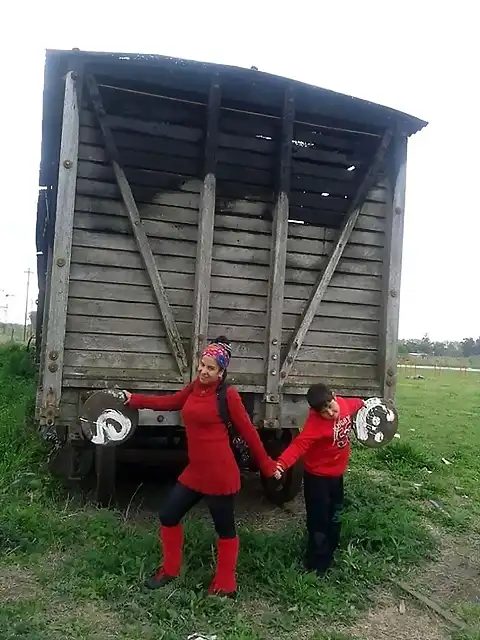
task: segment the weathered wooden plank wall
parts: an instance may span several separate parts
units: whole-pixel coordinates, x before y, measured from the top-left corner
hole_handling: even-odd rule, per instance
[[[381,317],[381,279],[385,240],[385,204],[389,195],[383,187],[377,185],[370,193],[306,338],[299,350],[285,387],[298,386],[305,388],[315,381],[326,379],[342,393],[355,393],[360,388],[372,393],[379,389],[378,360],[379,325]],[[343,214],[338,212],[353,195],[358,186],[358,175],[366,170],[365,163],[378,141],[351,134],[322,136],[313,128],[297,124],[295,132],[295,145],[292,182],[293,187],[292,200],[299,196],[305,204],[294,216],[310,225],[307,230],[316,230],[315,242],[312,236],[298,240],[296,235],[303,235],[305,227],[292,223],[287,257],[294,260],[300,251],[305,255],[318,255],[320,245],[330,240],[333,228],[339,228]],[[299,269],[296,292],[297,299],[304,286],[309,288],[317,274],[308,267]],[[308,194],[302,189],[305,176],[316,176],[318,181],[308,184]],[[323,269],[325,261],[314,269],[317,273]],[[328,175],[328,182],[322,179]]]
[[[140,389],[178,389],[178,374],[158,311],[127,219],[94,115],[85,105],[80,114],[80,141],[65,351],[64,388],[100,388],[106,383]],[[265,384],[266,329],[272,207],[274,202],[280,120],[223,110],[219,121],[216,207],[209,316],[209,338],[224,332],[233,340],[232,378],[246,391],[259,391]],[[191,352],[192,316],[199,200],[202,181],[205,105],[175,103],[154,97],[103,89],[102,94],[127,177],[130,183],[187,352]],[[379,390],[378,357],[382,264],[384,259],[386,190],[379,186],[372,190],[283,391],[296,394],[316,380],[328,378],[341,393]],[[355,176],[376,141],[352,135],[319,135],[319,130],[296,123],[292,147],[292,182],[282,341],[284,350],[308,299],[319,270],[325,266],[341,225],[346,200],[355,192]],[[64,405],[72,412],[76,401]]]
[[[216,265],[226,271],[233,265],[234,271],[226,274],[230,279],[229,307],[222,310],[231,337],[238,343],[237,352],[242,354],[242,360],[237,360],[234,378],[240,383],[262,387],[265,374],[257,375],[260,359],[265,370],[269,250],[274,192],[275,143],[279,134],[279,122],[259,116],[232,114],[225,112],[219,129],[227,136],[228,144],[251,150],[248,160],[250,166],[262,167],[253,174],[246,174],[240,162],[236,173],[238,181],[252,180],[247,186],[248,199],[233,199],[240,192],[220,177],[218,185],[225,195],[218,200],[216,219],[217,239],[221,238],[220,230],[227,227],[230,231],[228,242],[235,251],[221,252],[218,243]],[[376,187],[371,193],[327,293],[299,355],[298,360],[286,385],[286,391],[304,387],[321,378],[335,379],[342,391],[359,389],[372,390],[378,390],[377,356],[381,297],[381,279],[384,244],[384,206],[386,191]],[[365,142],[361,152],[359,143],[353,136],[346,138],[323,136],[321,143],[314,132],[297,123],[293,146],[292,187],[285,292],[283,345],[287,343],[308,298],[318,273],[326,264],[343,217],[345,198],[354,192],[353,174],[362,168],[358,158],[365,155]],[[246,345],[245,329],[250,335]],[[222,163],[217,169],[222,175]]]
[[[64,385],[86,386],[103,379],[124,384],[131,380],[178,384],[178,378],[160,317],[123,208],[94,115],[84,106],[81,115],[79,162],[81,168],[79,174],[74,229],[72,274],[66,342],[68,354]],[[114,136],[148,236],[186,347],[191,334],[192,302],[196,248],[199,189],[198,178],[203,149],[204,110],[201,105],[191,105],[187,110],[147,97],[122,93],[119,101],[117,92],[102,88],[102,95],[107,113],[115,113]],[[153,131],[152,115],[158,121],[169,120],[171,124],[166,131]],[[156,201],[155,196],[169,187],[169,197]],[[195,183],[188,189],[188,182],[195,178]]]

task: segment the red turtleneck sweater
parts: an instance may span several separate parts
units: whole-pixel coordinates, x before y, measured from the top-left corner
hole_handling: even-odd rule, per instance
[[[302,457],[304,457],[305,470],[313,475],[332,476],[339,476],[343,475],[347,467],[351,451],[350,436],[352,425],[351,417],[365,404],[361,398],[345,398],[336,396],[340,411],[338,419],[330,419],[322,417],[316,410],[310,409],[303,430],[282,453],[278,460],[283,469],[288,469]]]
[[[216,389],[219,384],[204,386],[196,380],[175,394],[159,396],[132,394],[128,406],[134,409],[149,409],[159,411],[180,411],[186,430],[189,463],[179,478],[179,482],[198,492],[211,495],[220,495],[236,493],[241,489],[240,472],[230,445],[229,435],[218,411]],[[238,391],[230,385],[227,391],[228,410],[234,427],[247,444],[252,454],[257,461],[261,471],[267,477],[272,476],[276,468],[276,463],[267,455],[260,438],[245,409]]]

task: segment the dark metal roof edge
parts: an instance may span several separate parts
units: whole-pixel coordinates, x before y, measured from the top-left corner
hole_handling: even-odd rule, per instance
[[[406,135],[410,136],[418,132],[428,125],[427,121],[384,105],[360,98],[275,74],[237,66],[198,61],[154,54],[128,53],[46,49],[46,78],[47,76],[47,69],[54,60],[66,64],[68,59],[77,56],[87,62],[105,62],[111,61],[126,64],[151,67],[175,65],[187,69],[196,69],[214,73],[229,73],[244,77],[253,76],[276,82],[291,82],[297,87],[326,96],[345,100],[351,100],[361,107],[376,110],[395,121],[397,125]]]

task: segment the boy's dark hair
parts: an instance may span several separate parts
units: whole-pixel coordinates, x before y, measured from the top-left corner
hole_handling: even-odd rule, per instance
[[[311,408],[315,410],[320,411],[326,408],[331,401],[333,400],[334,396],[333,392],[330,387],[323,383],[319,383],[312,386],[308,389],[307,396],[307,401]]]

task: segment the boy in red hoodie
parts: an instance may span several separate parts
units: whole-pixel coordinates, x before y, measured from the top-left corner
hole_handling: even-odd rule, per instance
[[[352,417],[364,404],[363,400],[356,398],[345,398],[335,395],[327,385],[322,383],[312,386],[306,394],[310,409],[304,428],[277,460],[277,470],[275,476],[277,480],[303,456],[305,468],[304,477],[304,490],[307,532],[308,536],[305,563],[307,571],[316,572],[319,577],[323,576],[331,565],[340,537],[340,515],[344,500],[343,476],[348,464],[350,453],[350,434],[352,426]]]

